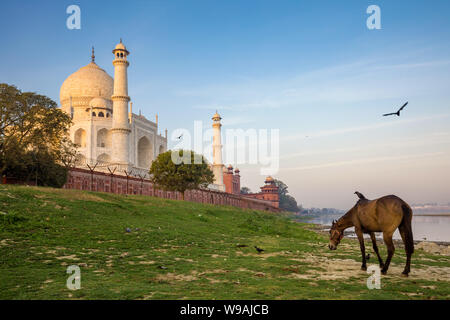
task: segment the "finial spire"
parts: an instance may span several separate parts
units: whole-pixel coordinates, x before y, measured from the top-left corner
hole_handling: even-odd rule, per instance
[[[122,38],[120,38],[120,43],[122,43]]]
[[[94,62],[95,62],[94,45],[93,47],[92,45],[92,50],[91,61]]]

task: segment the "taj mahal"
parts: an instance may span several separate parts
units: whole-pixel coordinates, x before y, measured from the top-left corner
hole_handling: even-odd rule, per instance
[[[77,145],[77,156],[76,165],[80,167],[97,165],[96,170],[105,170],[107,166],[114,166],[119,174],[125,170],[144,173],[148,172],[151,162],[161,153],[167,151],[167,129],[164,136],[158,133],[158,121],[157,114],[155,121],[151,121],[141,115],[134,114],[128,93],[128,84],[127,69],[129,65],[128,57],[130,53],[121,41],[113,50],[114,79],[95,63],[94,49],[92,52],[92,61],[88,64],[69,76],[62,85],[60,91],[60,101],[61,109],[71,115],[73,123],[70,129],[71,140]]]

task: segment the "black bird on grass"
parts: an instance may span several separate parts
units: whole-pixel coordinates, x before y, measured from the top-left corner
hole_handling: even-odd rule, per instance
[[[254,246],[258,253],[261,253],[266,250],[259,248],[256,246]]]
[[[391,113],[383,114],[383,116],[387,116],[394,115],[400,116],[400,111],[401,111],[405,108],[408,103],[407,101],[397,112]]]

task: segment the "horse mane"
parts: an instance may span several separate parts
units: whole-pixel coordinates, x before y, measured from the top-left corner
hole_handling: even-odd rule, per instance
[[[357,191],[355,191],[355,193],[358,197],[360,200],[368,200],[363,194]]]

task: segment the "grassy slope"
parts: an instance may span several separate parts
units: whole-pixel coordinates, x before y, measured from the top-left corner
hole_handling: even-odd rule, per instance
[[[310,230],[307,225],[294,223],[282,216],[253,211],[138,196],[124,196],[68,190],[10,186],[0,186],[0,298],[7,299],[232,299],[367,299],[450,298],[450,285],[448,281],[435,281],[412,277],[405,279],[394,273],[382,278],[382,290],[368,290],[366,284],[367,274],[359,270],[359,248],[353,240],[346,240],[338,251],[330,253],[326,248],[327,238]],[[315,256],[332,262],[347,259],[352,263],[347,277],[331,280],[321,278],[331,272],[317,263],[310,263]],[[445,269],[450,266],[450,258],[416,252],[413,258],[412,271],[431,266]],[[65,285],[67,277],[66,267],[78,263],[81,267],[81,290],[69,291]],[[402,250],[397,250],[393,265],[403,266],[404,256]],[[266,249],[266,254],[256,255],[253,244]],[[236,244],[247,244],[249,247],[237,248]],[[132,229],[131,233],[124,232],[127,227]],[[158,266],[168,267],[161,270]]]

